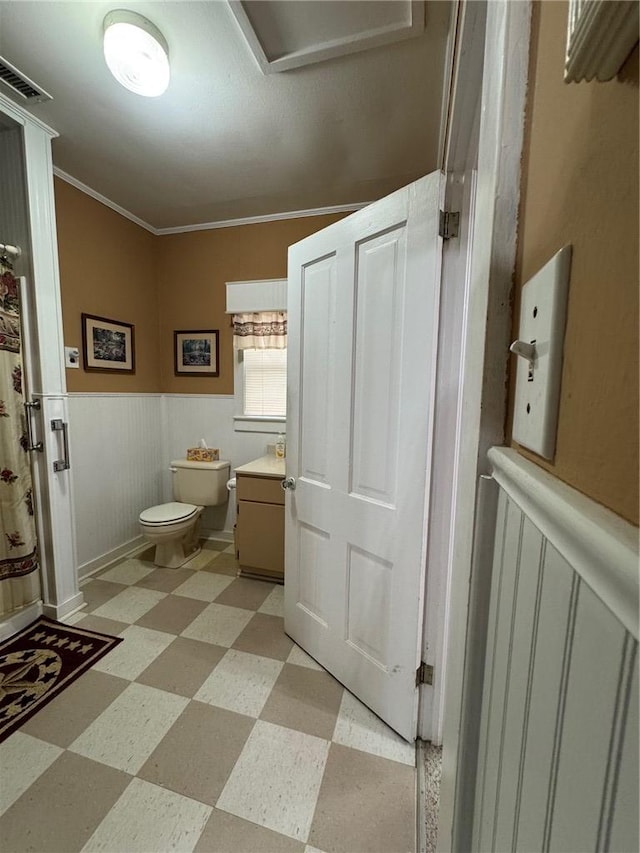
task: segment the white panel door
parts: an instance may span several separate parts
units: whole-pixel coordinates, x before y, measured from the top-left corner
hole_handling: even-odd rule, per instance
[[[417,706],[416,669],[419,663],[425,566],[425,524],[430,475],[441,248],[438,230],[441,175],[434,173],[292,246],[289,251],[288,342],[288,434],[287,475],[296,482],[286,497],[285,630],[293,639],[408,741],[416,737]]]

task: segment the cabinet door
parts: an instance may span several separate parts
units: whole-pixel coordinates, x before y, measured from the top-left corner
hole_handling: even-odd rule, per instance
[[[260,503],[242,500],[238,502],[239,511],[237,525],[239,561],[240,565],[258,569],[268,570],[282,575],[284,571],[284,509],[282,505]]]

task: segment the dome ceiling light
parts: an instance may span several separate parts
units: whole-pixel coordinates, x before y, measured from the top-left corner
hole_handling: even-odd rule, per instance
[[[164,93],[169,85],[170,73],[168,45],[162,34],[153,23],[146,18],[134,12],[123,10],[116,10],[108,13],[104,20],[104,56],[109,69],[118,82],[127,89],[137,94],[148,97],[156,97]]]

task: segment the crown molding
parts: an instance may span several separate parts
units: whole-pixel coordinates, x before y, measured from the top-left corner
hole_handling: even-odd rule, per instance
[[[90,187],[57,167],[54,165],[53,170],[54,175],[117,213],[153,234],[157,236],[159,232],[152,226],[116,203],[107,198]]]
[[[156,233],[161,236],[195,231],[210,230],[282,220],[358,211],[372,202],[362,202],[360,203],[348,204],[301,210],[270,214],[258,216],[216,221],[200,224],[157,229]]]
[[[54,175],[73,186],[102,204],[156,236],[161,236],[198,231],[212,230],[282,220],[340,213],[354,212],[366,206],[372,202],[365,202],[324,207],[233,219],[216,221],[191,225],[162,228],[156,228],[109,199],[82,182],[55,166],[53,170]]]

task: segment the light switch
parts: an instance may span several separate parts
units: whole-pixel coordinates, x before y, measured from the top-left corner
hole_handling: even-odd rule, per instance
[[[68,368],[79,368],[79,351],[77,347],[64,347],[65,357],[65,366]]]
[[[567,303],[572,246],[565,246],[534,276],[522,288],[520,320],[518,339],[510,348],[517,360],[516,388],[514,410],[513,437],[515,441],[547,459],[552,458],[555,452]]]

